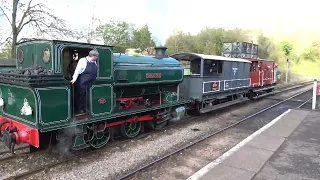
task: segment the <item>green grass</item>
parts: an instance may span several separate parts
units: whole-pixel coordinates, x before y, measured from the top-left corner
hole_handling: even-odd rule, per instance
[[[320,63],[316,62],[306,61],[307,60],[302,60],[298,63],[294,62],[291,64],[290,71],[293,73],[298,74],[302,76],[320,76]]]
[[[289,68],[288,81],[293,81],[307,79],[311,79],[315,78],[316,79],[320,79],[320,61],[318,62],[313,62],[301,59],[299,63],[293,61],[292,60]],[[284,62],[282,60],[282,63],[279,63],[278,69],[281,73],[281,76],[278,77],[278,83],[282,83],[285,82],[286,70],[286,66]]]

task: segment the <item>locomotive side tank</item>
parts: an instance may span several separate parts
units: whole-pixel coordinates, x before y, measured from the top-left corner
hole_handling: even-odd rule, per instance
[[[114,74],[115,78],[114,80],[116,86],[125,86],[134,85],[139,86],[143,84],[174,84],[179,83],[183,81],[183,66],[175,59],[166,56],[165,52],[166,48],[164,47],[158,47],[154,49],[158,52],[155,56],[145,56],[138,54],[129,54],[131,53],[124,54],[118,53],[114,53]]]
[[[184,82],[180,86],[180,93],[183,98],[187,97],[193,99],[194,103],[194,108],[200,113],[204,113],[240,102],[246,95],[250,86],[250,77],[249,70],[251,62],[247,60],[238,58],[229,58],[220,56],[190,53],[178,53],[171,56],[172,57],[179,60],[188,70],[189,74],[185,74]]]
[[[183,66],[176,60],[165,55],[166,47],[159,47],[154,49],[156,50],[156,56],[143,56],[140,54],[132,54],[128,53],[126,54],[114,53],[114,78],[116,98],[116,111],[121,111],[130,109],[138,105],[131,101],[139,100],[147,106],[154,104],[169,103],[178,100],[178,84],[182,82],[184,78],[183,75]]]

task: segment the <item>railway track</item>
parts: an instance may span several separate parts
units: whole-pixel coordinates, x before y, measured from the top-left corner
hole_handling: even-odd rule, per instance
[[[312,97],[310,98],[299,106],[298,105],[298,109],[311,109],[312,107],[312,100],[313,98]]]
[[[120,180],[124,179],[137,178],[136,176],[140,173],[146,170],[152,166],[166,160],[167,159],[183,151],[204,141],[229,129],[235,127],[241,123],[242,123],[269,110],[289,101],[294,98],[306,93],[310,92],[310,88],[308,90],[298,93],[292,96],[263,109],[240,120],[225,127],[211,133],[199,139],[169,153],[154,160],[122,176],[115,178]],[[303,103],[296,108],[300,108],[307,103],[310,99],[306,100],[308,101],[303,101]],[[299,101],[295,101],[293,102],[297,102]]]
[[[23,146],[21,147],[15,148],[16,151],[21,150],[27,149],[30,147],[28,146]],[[1,151],[0,153],[0,157],[2,155],[12,153],[8,150],[4,151]]]
[[[10,177],[7,179],[23,179],[28,177],[32,175],[49,169],[54,167],[85,156],[94,153],[101,151],[103,151],[107,148],[109,148],[112,146],[116,146],[130,140],[124,140],[113,143],[111,143],[107,146],[103,148],[91,151],[78,154],[74,155],[70,157],[66,158],[62,161],[50,164],[35,168],[29,171],[16,175]],[[145,166],[144,167],[137,170],[132,174],[134,174],[158,162],[167,158],[184,149],[179,150],[171,153],[165,157],[161,158],[158,160]],[[272,94],[276,94],[280,93],[299,88],[305,85],[306,84],[310,84],[310,82],[306,82],[289,88],[284,88],[283,90],[279,90]],[[140,139],[147,136],[153,132],[149,132],[141,135],[134,139]],[[221,131],[214,133],[216,134],[234,126],[240,123],[245,120],[242,120],[242,121],[235,124],[231,125],[226,128],[221,130]],[[193,118],[188,119],[187,121],[193,120],[200,117],[191,117]],[[210,137],[209,135],[208,137],[204,137],[200,142],[209,137]],[[165,129],[170,127],[171,126],[167,126]],[[202,118],[206,116],[206,115],[202,116],[201,117]],[[245,118],[249,120],[250,117]],[[128,175],[128,177],[130,176],[132,175]],[[215,134],[211,135],[212,136]],[[1,158],[0,161],[1,163]]]
[[[72,155],[68,157],[64,158],[64,160],[54,163],[38,167],[26,172],[24,172],[20,174],[12,176],[5,179],[24,179],[30,176],[39,172],[48,170],[49,169],[68,162],[85,156],[93,153],[97,153],[101,151],[104,151],[105,149],[113,147],[131,140],[132,139],[123,139],[125,140],[121,140],[111,143],[108,145],[100,149],[90,150],[89,151],[85,150],[84,150],[81,152],[80,153],[76,152]],[[22,156],[27,155],[27,153],[23,153],[23,154],[9,156],[8,158],[2,158],[5,160],[13,159],[13,158]],[[136,137],[136,139],[140,139],[145,137],[148,134],[141,134],[140,136]],[[35,153],[42,153],[45,151],[39,151]],[[3,159],[0,159],[0,163],[1,161]],[[36,154],[34,153],[33,153],[31,154]]]
[[[28,152],[24,152],[16,155],[10,155],[3,158],[0,158],[0,162],[2,162],[13,159],[18,157],[22,157],[30,153]]]
[[[29,154],[29,146],[20,146],[22,147],[18,147],[15,149],[16,153],[12,155],[10,151],[4,151],[0,152],[0,163],[4,162],[8,160],[14,159],[18,157],[22,157],[28,154]],[[28,151],[23,151],[26,150],[27,150],[28,148]],[[20,152],[21,151],[23,152]]]

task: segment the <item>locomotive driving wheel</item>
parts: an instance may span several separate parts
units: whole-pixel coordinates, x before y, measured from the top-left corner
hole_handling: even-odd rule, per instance
[[[141,121],[138,121],[138,117],[136,117],[134,121],[130,122],[127,122],[123,124],[121,124],[121,133],[123,137],[129,138],[133,138],[135,137],[140,133],[141,129]]]
[[[96,148],[100,148],[106,145],[108,142],[110,138],[110,127],[108,127],[106,126],[106,122],[97,122],[99,123],[94,123],[90,125],[87,126],[88,130],[87,135],[87,141],[90,145],[91,147]]]

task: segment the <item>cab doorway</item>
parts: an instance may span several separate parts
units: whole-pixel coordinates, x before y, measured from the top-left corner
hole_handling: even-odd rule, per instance
[[[65,47],[62,52],[63,56],[62,58],[63,70],[64,77],[67,81],[71,81],[72,79],[73,74],[76,68],[78,61],[82,58],[87,56],[92,49],[90,48],[69,47]],[[76,83],[72,85],[71,84],[71,89],[72,115],[74,119],[78,120],[87,118],[88,106],[87,104],[88,100],[88,90],[86,90],[85,97],[86,101],[85,106],[85,112],[79,112],[78,110],[79,102],[78,104],[79,94],[79,90],[80,90],[76,84]]]

